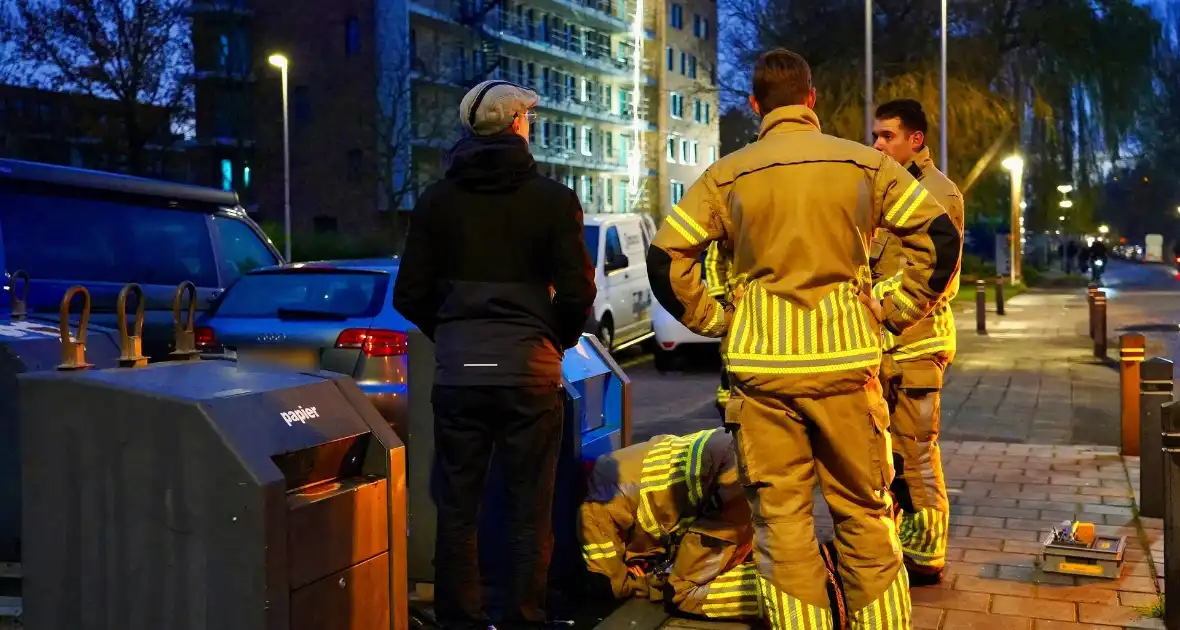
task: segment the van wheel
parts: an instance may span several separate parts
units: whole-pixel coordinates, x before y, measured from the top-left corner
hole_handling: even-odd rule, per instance
[[[614,348],[614,340],[613,321],[607,314],[599,324],[597,330],[596,335],[599,341],[608,352],[612,352]]]

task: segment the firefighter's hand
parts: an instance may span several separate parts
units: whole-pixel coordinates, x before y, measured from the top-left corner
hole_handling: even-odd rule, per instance
[[[871,295],[861,292],[863,293],[858,293],[858,297],[863,304],[868,307],[874,318],[880,323],[884,321],[884,311],[881,302],[875,299]]]
[[[645,571],[641,566],[635,565],[631,565],[627,567],[628,574],[637,578],[641,578],[645,576]]]

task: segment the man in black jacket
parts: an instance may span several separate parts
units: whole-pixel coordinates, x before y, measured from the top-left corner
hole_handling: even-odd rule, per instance
[[[505,81],[488,81],[474,87],[460,103],[460,118],[466,134],[447,154],[445,179],[426,188],[416,205],[394,293],[394,307],[435,342],[437,366],[433,396],[438,494],[435,595],[438,620],[449,630],[484,629],[488,624],[482,608],[476,536],[489,460],[494,447],[505,477],[512,566],[507,623],[533,625],[545,622],[545,594],[551,547],[551,506],[562,428],[561,362],[564,350],[576,345],[596,294],[591,263],[584,240],[581,207],[574,191],[539,174],[528,147],[529,126],[538,97],[534,92]]]

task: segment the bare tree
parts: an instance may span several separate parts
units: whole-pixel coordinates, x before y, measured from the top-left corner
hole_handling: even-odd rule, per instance
[[[17,35],[17,25],[16,14],[7,7],[0,7],[0,84],[12,84],[21,81],[21,65],[16,46],[12,43]]]
[[[186,119],[190,102],[186,77],[191,67],[186,0],[15,0],[17,22],[12,43],[22,61],[39,68],[48,88],[80,92],[94,97],[115,99],[119,104],[116,136],[130,171],[140,173],[146,170],[145,146],[170,132],[171,120],[159,121],[152,119],[158,115],[152,105],[165,107],[171,119]]]

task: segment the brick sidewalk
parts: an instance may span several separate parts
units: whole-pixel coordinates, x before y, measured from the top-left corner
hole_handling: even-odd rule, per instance
[[[1084,293],[1057,294],[1033,292],[1010,300],[1004,318],[989,312],[987,337],[975,335],[974,310],[958,311],[959,354],[945,385],[943,400],[943,458],[952,508],[947,574],[939,587],[913,588],[915,628],[935,630],[1045,630],[1133,628],[1164,628],[1162,621],[1142,615],[1158,599],[1154,565],[1162,571],[1162,523],[1146,518],[1140,526],[1131,508],[1138,479],[1138,458],[1121,458],[1116,450],[1119,436],[1117,373],[1090,357]],[[1041,542],[1052,526],[1071,518],[1095,523],[1099,534],[1128,536],[1128,549],[1122,575],[1115,581],[1043,573],[1035,565]],[[825,516],[819,529],[831,527]],[[1155,549],[1155,565],[1147,549]]]

